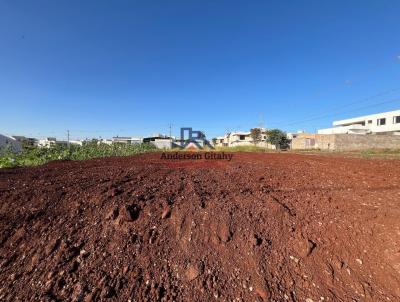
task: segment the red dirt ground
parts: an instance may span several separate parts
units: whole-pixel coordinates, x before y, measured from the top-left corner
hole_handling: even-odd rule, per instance
[[[284,301],[400,301],[400,161],[311,156],[291,154],[259,154],[235,153],[232,161],[190,160],[183,161],[161,160],[158,153],[122,158],[113,158],[76,162],[54,162],[37,168],[0,169],[0,301],[9,301]]]

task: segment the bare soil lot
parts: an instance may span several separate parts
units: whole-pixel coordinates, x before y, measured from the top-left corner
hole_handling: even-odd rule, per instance
[[[7,301],[299,301],[400,301],[400,161],[285,154],[235,153],[232,160],[162,160],[159,153],[129,157],[73,162],[55,162],[39,167],[0,170],[0,301]]]

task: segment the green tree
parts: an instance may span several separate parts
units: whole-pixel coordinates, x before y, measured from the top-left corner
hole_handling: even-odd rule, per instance
[[[262,136],[262,132],[260,128],[252,128],[250,131],[250,135],[252,139],[254,144],[257,145],[261,140]]]
[[[271,143],[273,145],[278,149],[284,149],[288,148],[289,144],[289,140],[287,138],[286,133],[282,131],[279,129],[270,129],[272,130],[267,130],[267,141]]]

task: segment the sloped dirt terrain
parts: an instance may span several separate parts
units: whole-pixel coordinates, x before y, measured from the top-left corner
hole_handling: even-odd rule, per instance
[[[0,169],[0,301],[286,301],[400,301],[400,162],[286,154],[259,154],[235,153],[232,160],[162,160],[159,153],[131,157],[103,159],[77,162],[55,162],[37,168]]]

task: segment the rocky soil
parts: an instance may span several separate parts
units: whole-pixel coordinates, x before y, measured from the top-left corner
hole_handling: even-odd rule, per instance
[[[289,154],[263,154],[235,153],[232,160],[162,160],[159,153],[76,162],[54,162],[37,168],[0,169],[0,301],[285,301],[400,301],[400,161],[371,160]]]

